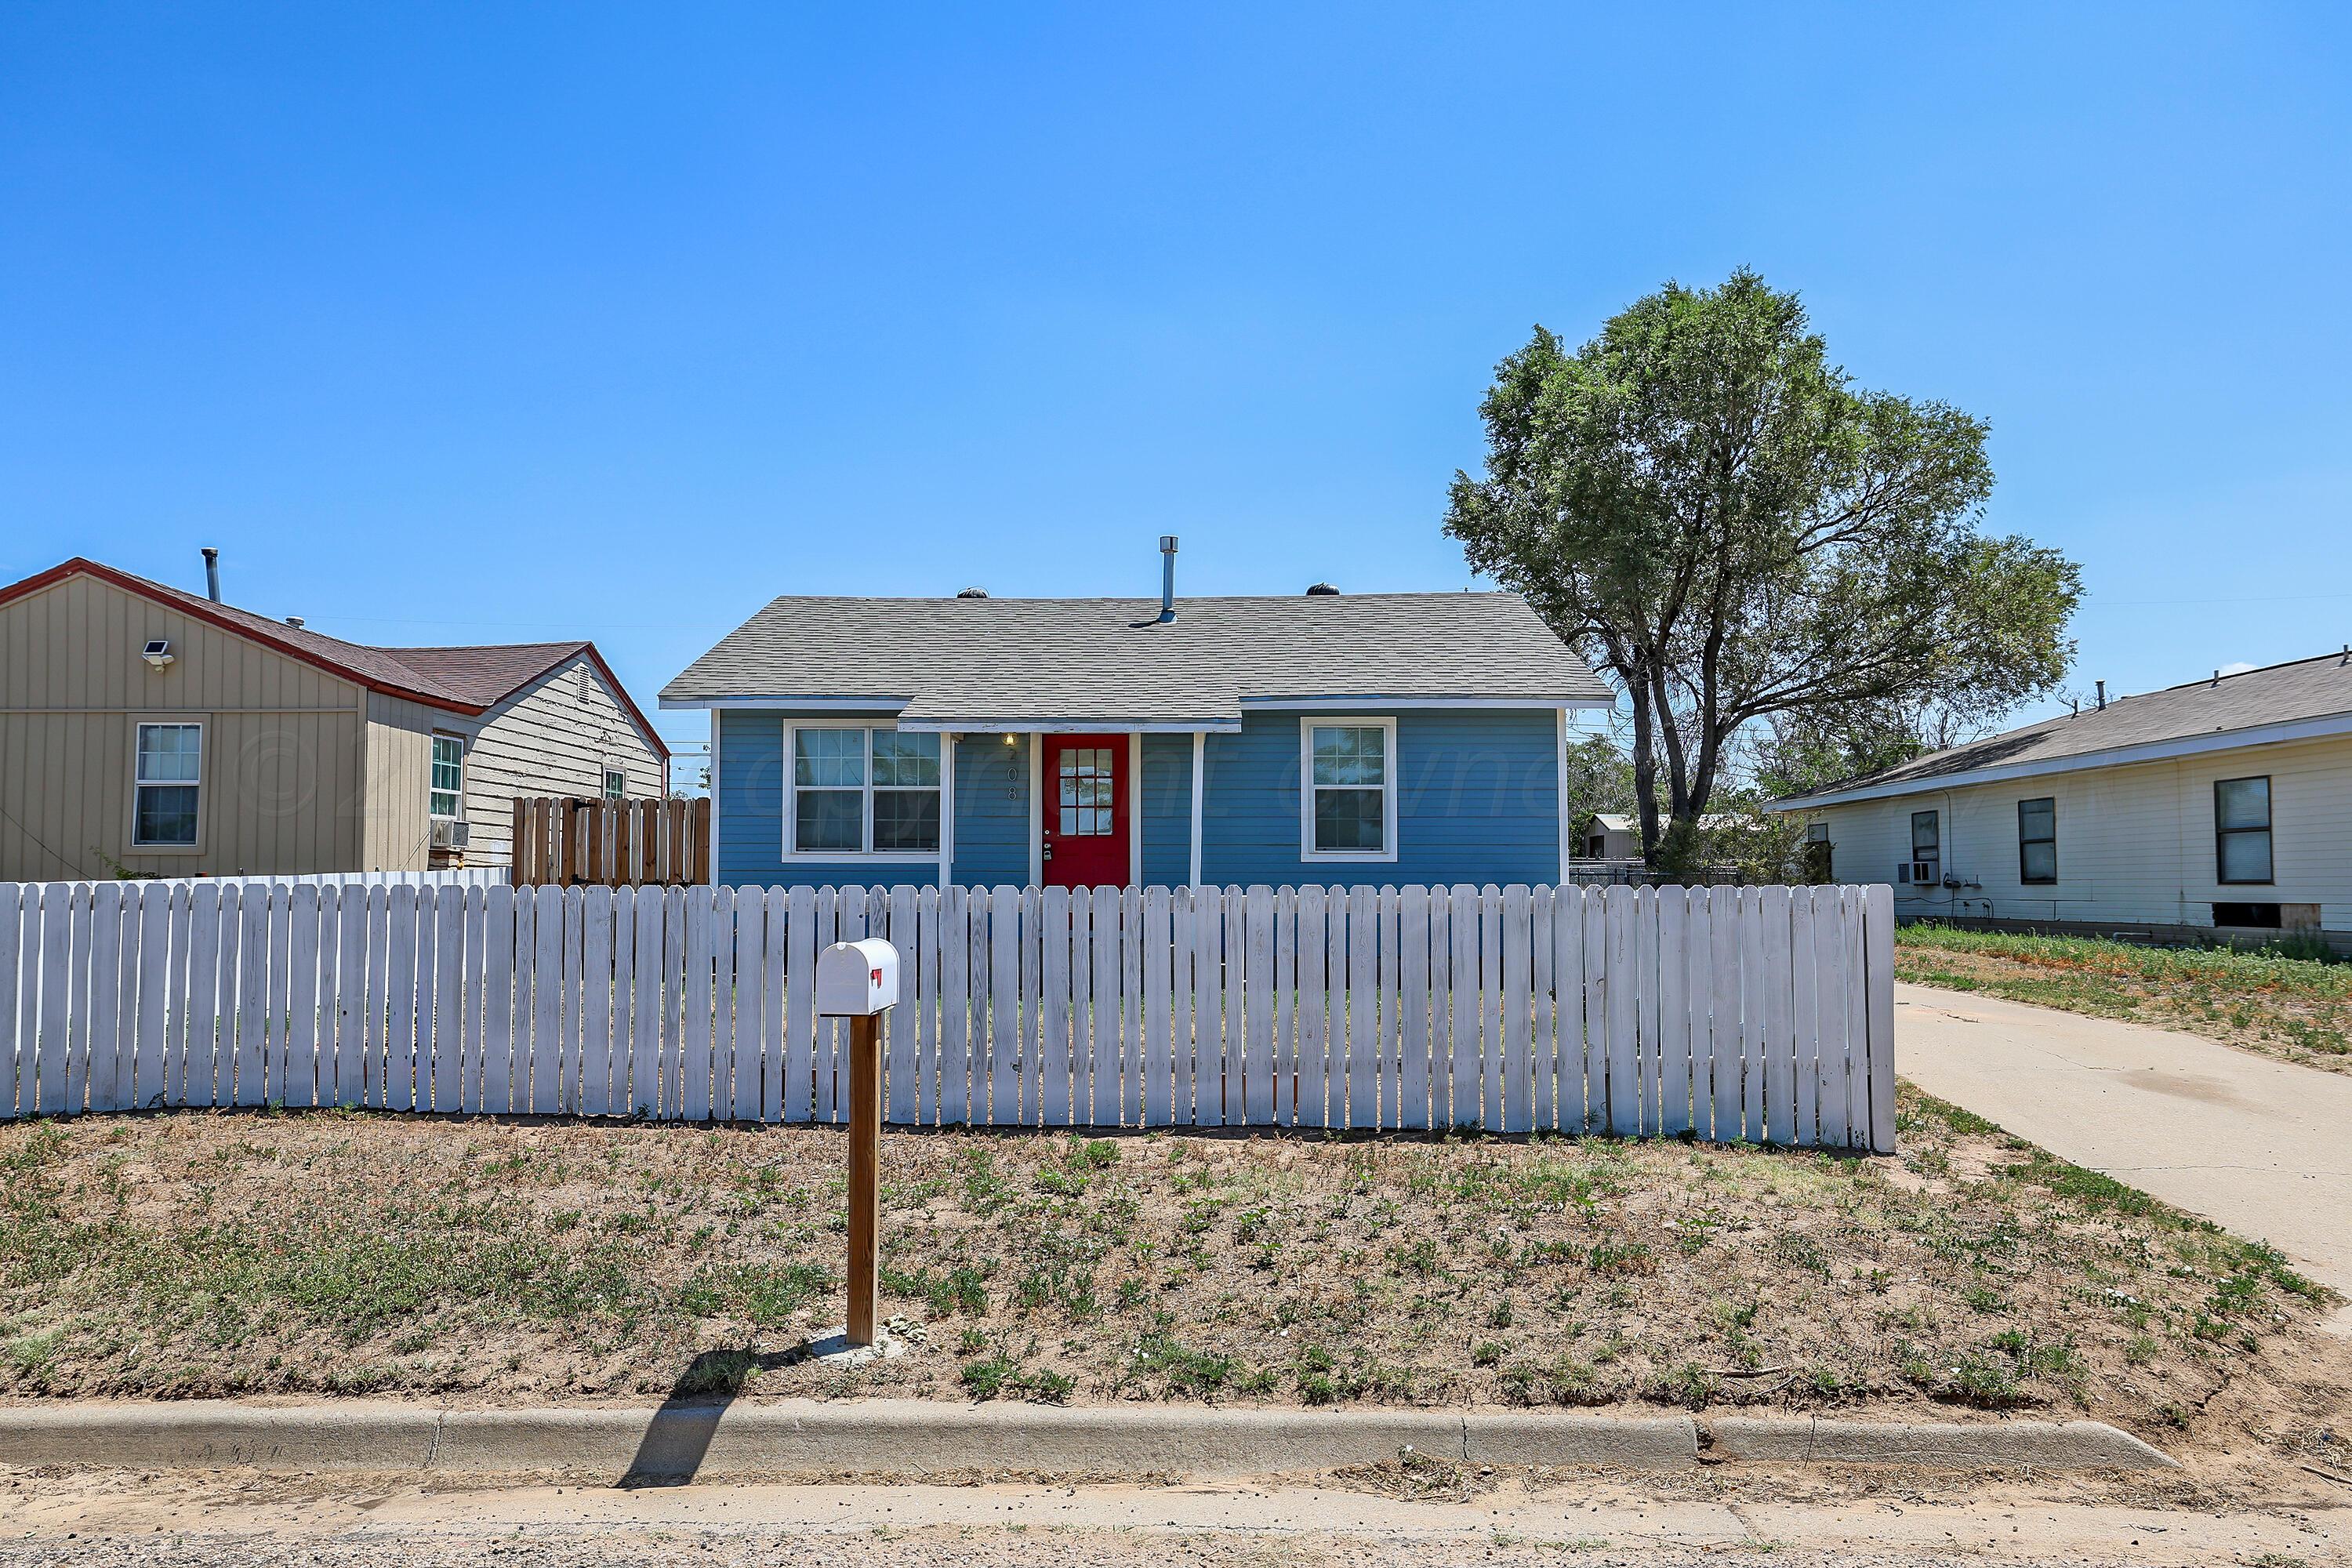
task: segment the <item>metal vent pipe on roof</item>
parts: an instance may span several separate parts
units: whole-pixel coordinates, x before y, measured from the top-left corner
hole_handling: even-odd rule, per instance
[[[201,552],[205,563],[207,595],[210,601],[219,603],[222,598],[218,565],[219,550],[215,547],[201,547]]]
[[[1174,587],[1175,558],[1179,544],[1178,535],[1164,535],[1160,537],[1160,547],[1163,561],[1161,604],[1158,619],[1161,624],[1171,622],[1177,617],[1174,604]]]
[[[2103,710],[2107,707],[2106,693],[2106,682],[2102,679],[2095,682],[2097,703],[2099,710]]]

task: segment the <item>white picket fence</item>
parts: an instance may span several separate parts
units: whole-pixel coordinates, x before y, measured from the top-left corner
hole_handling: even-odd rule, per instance
[[[1243,1126],[1681,1134],[1891,1152],[1895,1142],[1890,888],[1229,888],[1221,889],[562,888],[204,883],[0,884],[0,1118],[179,1106],[339,1105],[458,1113],[549,1113],[801,1122],[841,1120],[849,1079],[843,1026],[812,1016],[814,953],[829,942],[881,934],[900,947],[912,997],[888,1015],[885,1114],[901,1124]]]
[[[206,883],[215,886],[258,887],[331,886],[441,888],[446,886],[488,888],[510,881],[509,868],[499,866],[422,871],[352,871],[302,874],[265,874],[211,877],[163,877],[128,879],[138,886],[172,885],[191,887]],[[67,879],[62,885],[91,889],[107,884],[92,879]]]

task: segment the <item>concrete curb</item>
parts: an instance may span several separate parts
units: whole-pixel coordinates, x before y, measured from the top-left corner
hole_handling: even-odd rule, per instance
[[[1865,1423],[1824,1419],[1718,1418],[1706,1423],[1711,1455],[1717,1458],[1768,1462],[1832,1463],[1895,1463],[1942,1468],[2179,1468],[2177,1462],[2137,1437],[2103,1423],[2021,1421],[1980,1424]]]
[[[2099,1423],[1883,1424],[1722,1417],[1702,1425],[1689,1418],[1518,1412],[1233,1410],[1155,1406],[1066,1407],[882,1400],[514,1410],[446,1410],[380,1402],[272,1407],[222,1402],[0,1407],[0,1465],[91,1468],[254,1468],[288,1473],[341,1469],[451,1476],[582,1472],[614,1481],[847,1474],[908,1479],[980,1471],[1076,1478],[1151,1476],[1223,1477],[1306,1472],[1393,1460],[1408,1449],[1447,1461],[1560,1468],[1687,1468],[1707,1458],[1782,1463],[1892,1463],[1946,1468],[2170,1468],[2174,1461],[2126,1434]]]

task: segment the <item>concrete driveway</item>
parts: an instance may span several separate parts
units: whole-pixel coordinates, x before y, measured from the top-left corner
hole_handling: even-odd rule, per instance
[[[2352,1295],[2352,1077],[2263,1058],[2198,1037],[1930,987],[1897,985],[1895,1047],[1897,1072],[1930,1094],[1965,1107],[2075,1163],[2097,1170],[2250,1238],[2267,1240],[2336,1289]]]

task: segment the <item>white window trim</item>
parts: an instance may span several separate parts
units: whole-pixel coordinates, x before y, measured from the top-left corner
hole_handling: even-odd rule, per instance
[[[899,727],[892,721],[869,717],[858,719],[793,719],[783,724],[782,763],[782,862],[788,864],[820,865],[856,863],[944,866],[952,853],[951,837],[953,736],[941,735],[940,848],[936,851],[799,849],[794,843],[796,829],[795,733],[804,730],[847,730],[896,731]],[[862,838],[869,843],[873,833],[871,742],[867,743]]]
[[[133,718],[131,756],[133,775],[125,839],[130,850],[143,855],[191,855],[203,853],[205,842],[206,773],[209,759],[208,724],[203,716],[184,714],[164,714]],[[137,837],[139,792],[140,733],[145,727],[194,727],[198,731],[196,833],[194,843],[143,843]],[[188,781],[155,781],[159,784],[176,784]]]
[[[466,821],[466,777],[468,749],[464,735],[451,731],[437,731],[431,733],[430,741],[435,747],[442,740],[454,740],[458,745],[458,779],[457,788],[452,792],[444,792],[436,788],[433,780],[434,759],[432,747],[428,747],[428,772],[427,784],[428,816],[431,821]],[[451,815],[433,810],[433,796],[442,793],[453,793],[457,807]]]
[[[627,788],[627,770],[625,764],[616,764],[609,762],[600,765],[600,797],[606,799],[625,799]],[[617,795],[612,795],[610,788],[611,777],[618,773],[622,782],[621,793]]]
[[[1300,719],[1300,772],[1299,781],[1300,858],[1305,863],[1394,863],[1399,859],[1397,720],[1392,716],[1352,716],[1312,713]],[[1378,728],[1384,731],[1382,795],[1383,847],[1380,850],[1318,850],[1314,837],[1313,731],[1318,727]]]

